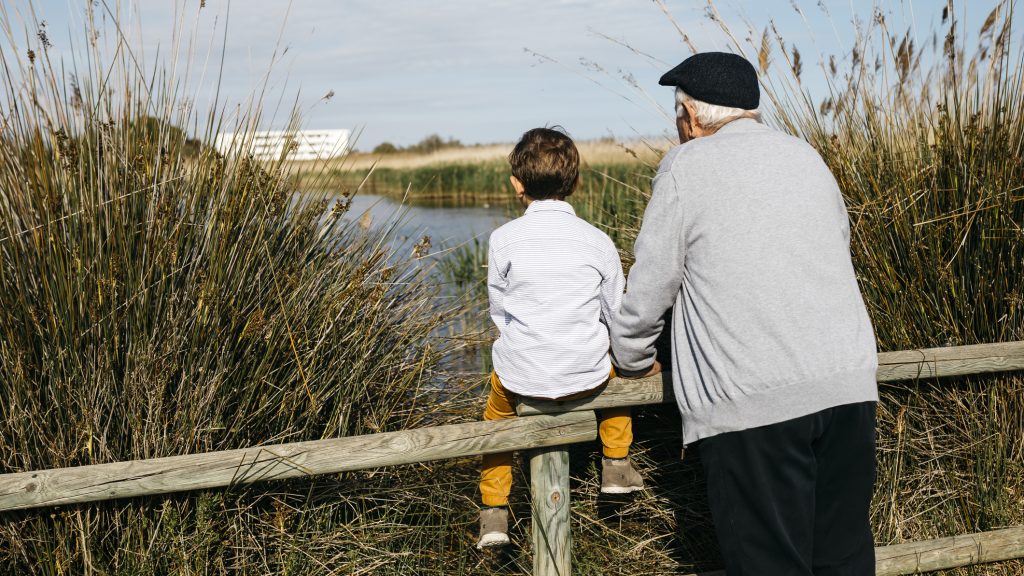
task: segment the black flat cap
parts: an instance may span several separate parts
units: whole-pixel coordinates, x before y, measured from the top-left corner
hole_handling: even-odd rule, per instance
[[[658,84],[665,86],[677,86],[694,98],[711,104],[748,110],[756,109],[759,104],[759,86],[756,71],[752,64],[742,57],[735,54],[720,52],[704,52],[693,55],[663,75]]]

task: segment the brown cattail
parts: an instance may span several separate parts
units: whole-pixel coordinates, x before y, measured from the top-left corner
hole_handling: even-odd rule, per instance
[[[762,36],[760,49],[758,53],[758,59],[760,70],[762,74],[766,73],[770,64],[771,48],[770,40],[768,30],[766,27]]]
[[[980,29],[979,36],[983,36],[990,31],[993,27],[995,23],[999,13],[1001,5],[997,4],[997,6],[993,9],[984,22],[982,28]]]

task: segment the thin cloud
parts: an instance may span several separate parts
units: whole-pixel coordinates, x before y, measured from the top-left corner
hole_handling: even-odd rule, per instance
[[[639,0],[520,0],[423,2],[419,0],[301,0],[289,3],[278,0],[234,0],[208,0],[200,11],[198,1],[154,2],[138,0],[122,4],[127,16],[125,29],[146,59],[169,56],[175,19],[184,20],[184,32],[196,31],[195,66],[201,66],[212,46],[211,62],[219,65],[221,38],[226,25],[225,71],[220,89],[222,102],[244,101],[264,78],[276,50],[278,59],[270,78],[272,93],[291,103],[297,90],[307,126],[322,128],[366,126],[360,146],[371,146],[385,139],[405,145],[433,132],[467,141],[508,141],[527,128],[546,122],[563,123],[578,137],[596,137],[610,133],[663,133],[665,121],[656,106],[671,107],[671,94],[656,85],[665,63],[674,63],[689,54],[672,25],[651,2]],[[80,31],[84,0],[45,0],[36,4],[60,51],[68,48],[60,45],[70,24]],[[701,5],[682,4],[673,7],[675,17],[702,49],[725,49],[726,42],[704,18]],[[750,8],[749,20],[762,23],[772,16],[790,39],[806,37],[808,31],[787,0],[772,0]],[[817,22],[820,52],[836,51],[838,39],[830,38],[831,26]],[[631,80],[652,95],[624,100]],[[945,0],[922,0],[914,8],[923,15]],[[831,7],[832,18],[842,18],[842,6]],[[335,96],[328,102],[320,98],[333,89]],[[814,19],[815,2],[804,11]],[[208,69],[205,83],[217,76]],[[209,92],[209,86],[192,86],[196,90]],[[178,58],[188,57],[183,46]]]

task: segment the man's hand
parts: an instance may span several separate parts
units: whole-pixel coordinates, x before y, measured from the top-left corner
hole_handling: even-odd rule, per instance
[[[620,369],[616,368],[616,376],[626,379],[641,379],[659,374],[662,370],[662,366],[656,359],[652,366],[645,372],[635,372],[623,371]]]

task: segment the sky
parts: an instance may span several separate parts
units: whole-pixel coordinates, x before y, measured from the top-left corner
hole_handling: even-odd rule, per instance
[[[148,70],[176,62],[179,77],[190,64],[186,91],[199,107],[208,106],[215,92],[223,105],[244,102],[265,85],[264,129],[283,129],[293,103],[299,108],[304,128],[350,128],[361,132],[356,147],[366,150],[384,141],[407,146],[432,133],[470,143],[510,142],[532,127],[559,123],[578,139],[659,135],[671,130],[672,90],[657,85],[658,76],[691,54],[676,28],[679,24],[699,50],[729,49],[728,41],[709,17],[703,0],[663,0],[671,18],[653,0],[262,0],[97,0],[94,9],[108,21],[105,41],[117,36],[109,24],[109,13],[121,13],[122,30]],[[745,36],[749,21],[757,33],[773,21],[783,37],[806,55],[835,54],[842,61],[848,58],[854,35],[853,19],[871,20],[873,3],[862,0],[766,0],[745,2],[722,0],[714,4],[730,27]],[[23,29],[30,30],[30,4],[36,21],[45,21],[53,57],[71,59],[81,43],[86,0],[0,0],[10,13],[21,14]],[[892,0],[879,4],[891,26],[926,42],[939,27],[945,0]],[[956,0],[953,10],[969,30],[979,28],[997,0]],[[821,91],[823,83],[808,72],[806,82],[810,91]],[[193,39],[191,50],[183,40],[174,57],[175,35]]]

